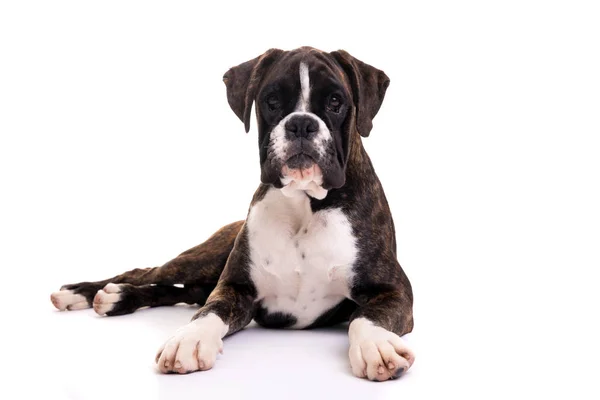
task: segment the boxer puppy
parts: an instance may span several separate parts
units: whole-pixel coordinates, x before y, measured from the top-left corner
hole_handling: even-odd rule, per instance
[[[98,314],[111,316],[130,313],[141,307],[169,305],[183,302],[202,306],[189,323],[178,330],[159,350],[156,359],[160,371],[182,373],[212,369],[223,346],[222,338],[244,328],[253,319],[263,327],[303,329],[349,321],[350,365],[355,376],[380,381],[395,378],[411,367],[415,356],[399,336],[411,332],[413,325],[411,284],[397,261],[394,224],[382,186],[360,139],[368,136],[390,81],[384,72],[360,61],[344,51],[324,52],[308,46],[291,51],[272,49],[260,56],[230,69],[224,76],[230,106],[249,132],[253,102],[258,124],[261,182],[251,202],[247,218],[223,227],[205,242],[181,254],[161,267],[133,270],[103,281],[65,285],[50,298],[59,310],[77,310],[92,306]]]

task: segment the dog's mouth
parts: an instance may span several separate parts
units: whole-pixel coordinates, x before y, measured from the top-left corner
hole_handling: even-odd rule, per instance
[[[284,178],[295,181],[310,181],[318,179],[322,176],[322,171],[312,157],[304,153],[300,153],[289,158],[282,167],[281,173]]]
[[[316,163],[313,158],[309,155],[305,153],[300,153],[295,155],[294,155],[287,160],[284,164],[290,169],[306,169],[310,167]]]
[[[281,174],[282,191],[286,196],[291,197],[304,192],[310,196],[319,199],[323,199],[328,191],[322,188],[323,176],[322,170],[312,157],[304,153],[300,153],[289,158],[282,167]]]
[[[293,144],[295,145],[287,149],[287,159],[283,162],[279,173],[279,177],[282,193],[288,197],[292,197],[305,194],[317,199],[323,199],[327,194],[327,190],[322,188],[324,178],[323,171],[317,160],[320,160],[319,153],[310,146],[303,146],[302,140]]]

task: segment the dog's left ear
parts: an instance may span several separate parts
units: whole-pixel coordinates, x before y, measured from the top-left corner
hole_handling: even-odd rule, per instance
[[[361,61],[352,56],[344,50],[338,50],[330,53],[336,60],[344,70],[350,80],[356,109],[356,127],[361,136],[368,137],[373,126],[372,121],[381,107],[390,80],[384,72]]]
[[[252,105],[262,78],[270,67],[282,54],[284,50],[274,49],[269,49],[262,55],[239,65],[231,68],[224,74],[223,79],[227,89],[227,98],[230,106],[239,119],[244,123],[246,132],[249,132],[250,126],[250,116]]]

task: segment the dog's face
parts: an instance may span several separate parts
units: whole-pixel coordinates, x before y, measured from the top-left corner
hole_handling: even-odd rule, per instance
[[[324,198],[329,189],[343,187],[350,145],[353,135],[368,135],[372,126],[371,121],[381,105],[389,80],[383,72],[359,61],[343,51],[327,53],[311,48],[304,47],[293,51],[269,50],[263,55],[231,69],[224,76],[230,105],[249,130],[250,109],[254,100],[258,123],[261,172],[261,181],[282,189],[285,194],[291,195],[299,191],[304,191],[316,198]]]

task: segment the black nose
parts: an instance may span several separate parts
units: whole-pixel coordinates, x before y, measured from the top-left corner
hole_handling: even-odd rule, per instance
[[[308,116],[302,115],[296,115],[291,118],[286,122],[285,126],[286,132],[289,136],[300,138],[311,139],[314,134],[318,131],[319,126],[317,121],[313,118]]]

